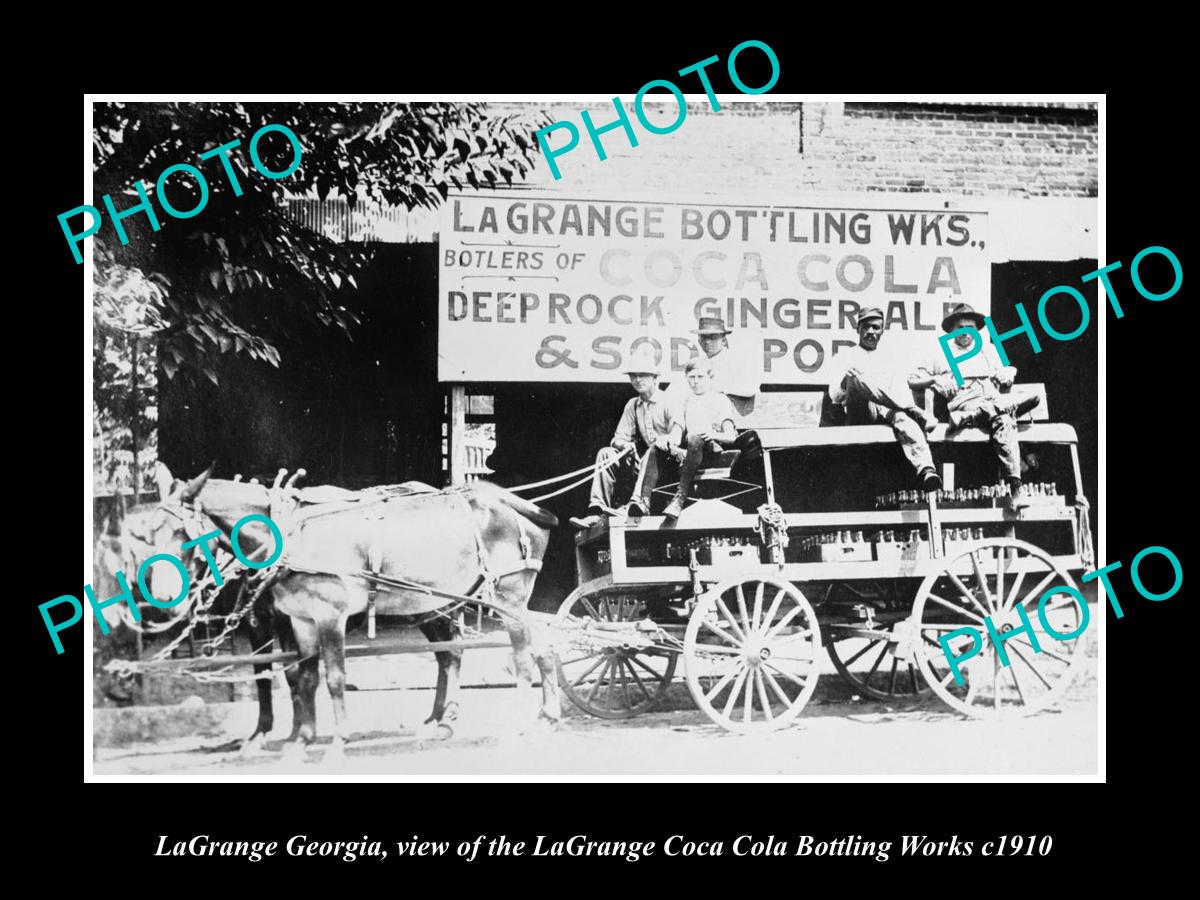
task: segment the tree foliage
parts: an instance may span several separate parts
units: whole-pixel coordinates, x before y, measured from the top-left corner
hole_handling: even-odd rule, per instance
[[[142,182],[162,226],[155,232],[141,211],[122,220],[130,242],[122,246],[108,215],[95,238],[94,455],[97,483],[126,488],[138,468],[145,487],[156,455],[156,358],[167,377],[219,379],[217,361],[224,354],[241,354],[278,366],[284,350],[336,332],[351,340],[358,321],[355,312],[356,276],[371,257],[370,245],[339,242],[307,228],[285,213],[285,193],[294,197],[342,197],[352,209],[363,203],[434,209],[453,189],[492,187],[524,179],[532,167],[536,144],[533,131],[549,122],[543,115],[494,116],[480,103],[120,103],[97,104],[94,109],[94,207],[106,211],[101,198],[107,193],[119,213],[140,202],[134,185]],[[159,173],[178,162],[195,166],[203,173],[209,193],[205,206],[192,218],[169,217],[155,193]],[[252,167],[250,137],[268,124],[286,125],[303,146],[299,169],[280,180],[268,178]],[[198,182],[183,172],[166,180],[163,191],[174,209],[187,212],[200,204]],[[270,131],[256,145],[263,165],[276,172],[287,169],[293,157],[287,136]],[[219,157],[201,161],[201,154],[235,140],[241,142],[227,155],[242,194],[237,195]]]
[[[370,245],[341,243],[310,230],[285,214],[284,196],[343,197],[352,208],[363,202],[433,209],[451,190],[512,184],[530,173],[537,144],[532,132],[545,123],[542,116],[493,116],[483,104],[457,103],[99,103],[94,110],[95,206],[103,210],[101,195],[109,194],[118,212],[139,203],[133,184],[142,181],[163,227],[155,233],[142,212],[123,220],[130,242],[122,246],[109,220],[96,235],[97,281],[120,304],[122,285],[143,287],[148,301],[122,313],[153,327],[153,338],[166,377],[200,373],[217,383],[216,357],[240,352],[278,366],[281,348],[329,327],[353,337],[356,276],[370,257]],[[192,164],[203,172],[210,191],[206,206],[191,219],[171,219],[153,195],[158,174],[174,163]],[[249,151],[250,136],[266,124],[286,124],[304,147],[298,170],[281,180],[271,180],[252,167]],[[276,172],[287,168],[293,156],[287,136],[271,131],[257,143],[263,165]],[[186,172],[169,177],[163,188],[173,208],[188,211],[201,201],[197,184]],[[201,154],[234,140],[241,141],[228,155],[243,194],[237,196],[219,158],[200,161]]]

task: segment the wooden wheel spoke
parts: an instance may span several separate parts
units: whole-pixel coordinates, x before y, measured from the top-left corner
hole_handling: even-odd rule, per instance
[[[618,672],[623,695],[625,702],[625,708],[632,708],[632,704],[630,698],[628,680],[625,673],[626,660],[622,657],[618,657]]]
[[[1006,566],[1005,565],[1008,557],[1007,548],[1001,547],[996,551],[996,564],[997,576],[995,602],[994,611],[998,612],[1002,608],[1005,599],[1004,578]]]
[[[1006,611],[1013,608],[1017,598],[1020,594],[1020,589],[1028,572],[1022,568],[1018,573],[1013,585],[1003,603],[1002,611]]]
[[[1040,598],[1044,588],[1049,582],[1055,578],[1058,573],[1052,569],[1025,598],[1019,602],[1022,607],[1027,605],[1031,599]]]
[[[760,626],[760,618],[762,611],[762,602],[764,597],[765,585],[761,580],[756,586],[752,617],[750,631],[757,634]]]
[[[757,631],[759,633],[765,631],[774,618],[778,610],[785,592],[781,587],[777,592]]]
[[[1071,659],[1063,656],[1043,647],[1040,652],[1041,655],[1045,655],[1064,663],[1068,665],[1072,663]],[[1032,650],[1033,646],[1031,642],[1019,636],[1016,641],[1023,644]]]
[[[1033,665],[1025,656],[1019,648],[1014,646],[1012,649],[1017,655],[1031,670],[1034,674],[1043,684],[1049,690],[1054,690],[1050,684],[1042,675],[1036,666]],[[1010,662],[1010,668],[1012,667]]]
[[[898,661],[899,662],[898,658],[893,655],[891,668],[889,689],[889,693],[895,694],[896,688]]]
[[[722,711],[722,716],[728,719],[731,711],[737,699],[741,692],[742,686],[748,674],[746,668],[741,668],[734,680],[734,684],[729,696]]]
[[[597,691],[604,679],[611,665],[611,661],[607,656],[601,661],[605,663],[605,667],[597,677],[596,681],[592,686],[586,698],[586,703],[591,704]]]
[[[871,641],[854,655],[843,663],[847,668],[868,652],[873,647],[884,639],[878,638]]]
[[[665,673],[656,671],[640,659],[636,654],[635,656],[630,657],[629,662],[639,665],[656,679],[661,680],[664,676]]]
[[[993,602],[991,593],[988,587],[986,577],[983,573],[978,550],[973,550],[970,554],[971,559],[976,578],[979,583],[988,609],[994,614],[997,610]]]
[[[982,625],[984,624],[984,617],[980,616],[961,606],[958,606],[931,592],[927,596],[928,599],[946,608],[975,621]],[[973,596],[971,598],[977,607],[980,606]],[[922,625],[922,628],[931,627]],[[963,627],[961,624],[955,628]]]
[[[580,601],[593,619],[598,620],[603,618],[598,611],[589,598],[583,596]]]
[[[645,686],[637,672],[634,668],[630,660],[623,660],[624,664],[627,668],[630,675],[646,699],[650,699],[652,696]]]
[[[887,653],[888,648],[888,644],[885,642],[866,677],[864,680],[868,683],[881,664]]]
[[[915,668],[910,661],[907,665],[912,686],[912,693],[916,694],[920,692]]]
[[[734,667],[718,680],[715,686],[705,693],[705,699],[711,704],[720,693],[734,678],[743,669],[739,667]]]
[[[806,687],[805,682],[800,680],[797,676],[776,665],[771,660],[767,660],[762,664],[772,669],[802,688]]]
[[[739,650],[744,646],[744,640],[737,640],[715,624],[706,617],[701,622],[702,626],[722,638],[731,645]]]
[[[795,616],[803,611],[801,606],[797,604],[782,617],[765,635],[764,639],[769,642],[773,640],[779,633]]]
[[[792,701],[787,697],[786,692],[782,689],[773,675],[764,668],[760,670],[763,676],[786,707],[790,707]]]
[[[578,687],[583,680],[602,664],[606,662],[607,656],[601,655],[599,659],[573,682],[572,687]],[[589,703],[590,701],[590,694],[589,696]]]
[[[755,681],[760,701],[763,708],[764,715],[767,720],[773,719],[770,703],[761,669],[756,669],[754,673]]]
[[[961,594],[966,598],[986,617],[990,615],[990,611],[983,606],[973,592],[970,591],[954,572],[948,571],[947,574],[952,584],[957,587]]]
[[[751,634],[753,631],[742,585],[739,584],[736,588],[736,594],[738,610],[741,616],[740,624],[742,625],[744,634]]]
[[[751,672],[745,681],[743,720],[746,724],[752,722],[753,690],[755,681]]]
[[[1021,704],[1024,705],[1027,703],[1024,693],[1017,675],[1016,667],[1011,665],[1008,668],[1010,671],[1013,682],[1018,694]]]
[[[739,640],[744,643],[746,639],[746,635],[742,631],[735,618],[726,606],[722,597],[718,595],[715,598],[715,603]]]
[[[601,653],[603,651],[595,651],[584,656],[578,657],[568,660],[560,661],[560,665],[565,669],[565,667],[593,658]]]

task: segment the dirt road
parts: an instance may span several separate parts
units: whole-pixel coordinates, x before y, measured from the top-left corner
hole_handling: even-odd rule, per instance
[[[823,675],[815,696],[794,724],[783,731],[745,737],[724,732],[693,708],[680,708],[617,721],[598,720],[571,709],[557,731],[514,734],[518,722],[528,722],[540,691],[521,698],[515,688],[465,690],[456,734],[450,740],[418,742],[413,729],[428,713],[431,691],[387,689],[355,691],[347,695],[352,737],[345,763],[336,769],[323,765],[329,737],[321,738],[301,761],[281,754],[281,742],[290,729],[290,704],[285,691],[275,694],[280,719],[264,754],[248,758],[229,748],[230,740],[250,734],[256,712],[253,704],[238,704],[217,734],[95,750],[95,776],[248,779],[340,775],[386,779],[703,779],[853,779],[886,775],[940,778],[979,775],[1095,776],[1097,769],[1098,691],[1093,657],[1055,710],[1003,723],[972,720],[949,711],[934,697],[907,708],[855,697],[835,675]],[[318,722],[325,735],[332,717],[324,687],[318,693]]]

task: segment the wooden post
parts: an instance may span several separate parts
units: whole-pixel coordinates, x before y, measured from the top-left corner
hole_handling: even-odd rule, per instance
[[[466,481],[467,458],[466,453],[466,394],[464,385],[451,385],[450,391],[449,460],[449,478],[451,486],[463,485]]]

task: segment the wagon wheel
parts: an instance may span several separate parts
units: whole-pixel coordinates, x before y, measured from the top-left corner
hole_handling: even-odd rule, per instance
[[[865,623],[853,625],[843,624],[828,625],[826,649],[835,668],[844,680],[860,693],[881,701],[904,702],[928,696],[932,691],[920,673],[916,658],[913,635],[906,622],[877,622],[872,628]],[[890,596],[882,615],[891,619],[896,614],[897,598]],[[911,607],[912,595],[910,591],[901,601],[906,614]]]
[[[944,568],[927,576],[918,590],[911,621],[917,636],[917,659],[922,673],[939,697],[955,709],[979,718],[1008,718],[1035,713],[1060,699],[1083,661],[1088,611],[1082,610],[1070,594],[1053,595],[1044,606],[1045,624],[1037,610],[1044,592],[1060,586],[1077,587],[1069,574],[1045,552],[1025,541],[1003,538],[983,541],[947,561]],[[1023,608],[1033,630],[1033,642],[1027,632],[1003,641],[1009,664],[1005,666],[984,622],[989,616],[997,633],[1002,635],[1023,626],[1018,607]],[[964,655],[976,643],[969,631],[949,638],[950,633],[966,628],[975,628],[981,637],[979,654],[958,663],[963,684],[959,684],[939,639],[944,635],[953,655]],[[1059,634],[1079,634],[1063,641],[1046,630],[1046,623]]]
[[[651,709],[662,699],[673,677],[677,662],[677,653],[618,644],[581,643],[558,654],[557,669],[559,684],[566,695],[578,708],[601,718],[627,718]],[[569,595],[560,607],[557,618],[561,622],[635,622],[646,618],[646,604],[641,598],[629,596],[582,595],[577,591]]]
[[[820,635],[815,613],[803,594],[788,582],[768,577],[725,581],[699,597],[684,636],[687,683],[694,700],[710,719],[729,730],[745,733],[777,729],[791,722],[807,703],[817,684]]]

